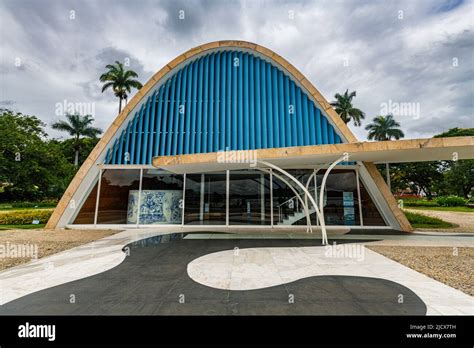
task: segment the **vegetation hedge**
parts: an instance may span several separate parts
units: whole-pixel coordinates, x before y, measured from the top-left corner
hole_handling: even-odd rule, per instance
[[[467,203],[466,199],[463,198],[458,196],[446,196],[444,197],[440,197],[436,200],[438,205],[444,207],[454,207],[465,206]]]
[[[455,207],[466,206],[468,202],[467,200],[461,197],[457,196],[441,196],[436,199],[432,200],[428,200],[423,198],[398,198],[403,201],[403,206],[406,207]]]
[[[19,202],[14,202],[4,203],[0,204],[0,209],[19,208],[33,208],[40,207],[38,208],[49,207],[54,207],[57,205],[58,201],[57,199],[47,199],[36,202],[27,201]]]
[[[40,224],[45,224],[48,220],[52,213],[52,210],[26,210],[22,211],[16,211],[5,213],[0,213],[0,225],[28,225],[33,223],[33,221],[38,220]]]
[[[429,200],[420,198],[398,198],[403,201],[403,206],[410,207],[434,207],[439,206],[437,202],[433,200]]]

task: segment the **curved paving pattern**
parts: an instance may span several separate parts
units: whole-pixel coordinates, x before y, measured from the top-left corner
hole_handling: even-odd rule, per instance
[[[343,276],[370,277],[386,279],[402,284],[407,283],[411,286],[416,281],[420,274],[398,263],[364,247],[364,245],[355,243],[342,245],[340,243],[336,245],[304,247],[296,248],[292,247],[266,248],[251,248],[240,250],[227,250],[205,255],[191,262],[188,266],[188,275],[195,281],[208,286],[220,289],[237,290],[251,290],[274,286],[296,281],[300,279],[317,276]]]
[[[378,314],[387,315],[420,315],[426,313],[426,307],[422,300],[411,290],[397,283],[387,280],[363,277],[341,276],[323,276],[307,278],[293,282],[263,289],[244,291],[235,291],[216,289],[195,282],[187,274],[187,267],[190,262],[204,255],[226,250],[232,250],[236,247],[242,251],[250,247],[268,248],[289,247],[314,247],[320,244],[314,240],[218,240],[176,239],[172,241],[162,235],[130,244],[130,255],[118,266],[103,273],[37,292],[0,306],[0,314],[50,315],[107,314],[121,315],[130,314],[188,314],[192,315],[211,314],[229,314],[233,315],[254,314],[264,314],[343,315],[347,314],[362,315]],[[398,297],[402,293],[405,302],[398,304]],[[75,301],[71,303],[72,295]]]
[[[251,248],[237,251],[228,250],[205,255],[191,262],[188,266],[188,273],[190,277],[201,284],[220,289],[237,290],[260,289],[292,282],[305,278],[321,276],[340,276],[369,277],[389,280],[410,289],[420,297],[428,307],[427,314],[474,314],[474,298],[460,291],[428,277],[366,248],[360,244],[339,245],[292,248],[287,247],[279,248]]]

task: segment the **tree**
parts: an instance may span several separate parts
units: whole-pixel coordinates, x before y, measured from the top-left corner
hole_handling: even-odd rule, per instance
[[[393,115],[389,115],[385,116],[377,116],[373,119],[372,123],[366,126],[365,129],[368,130],[368,139],[371,140],[384,141],[388,141],[394,139],[398,140],[404,137],[403,131],[399,129],[400,125],[393,117]]]
[[[142,88],[142,84],[137,80],[133,78],[138,78],[138,74],[132,70],[125,70],[122,63],[117,61],[112,65],[110,64],[106,66],[107,71],[103,74],[99,78],[101,82],[105,82],[102,88],[102,94],[106,89],[112,88],[115,96],[119,98],[119,113],[121,112],[122,106],[122,100],[125,100],[125,104],[127,103],[128,95],[127,93],[130,93],[132,88],[138,89]]]
[[[445,180],[448,191],[447,193],[462,196],[467,199],[474,187],[474,160],[460,160],[456,161],[449,161],[448,163],[449,169],[445,173]]]
[[[87,115],[83,116],[76,114],[66,114],[66,121],[62,120],[52,124],[52,128],[69,133],[69,135],[73,137],[73,148],[75,152],[74,166],[77,167],[79,163],[79,154],[83,146],[83,138],[80,137],[82,136],[91,138],[95,138],[102,133],[102,130],[91,126],[93,119],[91,115]]]
[[[75,152],[74,143],[75,139],[71,138],[60,141],[58,140],[53,140],[51,141],[56,142],[64,156],[70,163],[74,163],[75,159]],[[86,137],[82,139],[81,147],[81,151],[79,153],[78,165],[80,166],[87,158],[90,153],[99,141],[99,138],[92,138]]]
[[[361,126],[361,119],[365,119],[365,113],[359,109],[354,107],[352,104],[352,100],[356,95],[356,90],[349,93],[347,89],[343,95],[336,93],[335,96],[336,100],[330,103],[334,108],[346,125],[352,120],[353,120],[355,126]]]
[[[434,138],[447,137],[469,136],[474,136],[474,128],[462,128],[454,127],[456,128],[452,128],[447,131],[440,134],[434,136]]]
[[[474,187],[474,160],[454,160],[450,161],[443,161],[442,163],[445,169],[444,172],[444,183],[443,187],[447,194],[453,194],[462,196],[467,199],[468,197]],[[474,128],[458,128],[456,127],[440,134],[434,136],[435,138],[442,137],[473,136],[474,136]]]
[[[385,116],[377,116],[373,119],[373,123],[366,126],[365,129],[369,131],[368,134],[368,140],[389,141],[393,139],[399,140],[399,139],[404,137],[403,131],[399,129],[400,125],[393,117],[393,115],[389,115]],[[386,178],[389,189],[391,190],[390,167],[389,163],[386,163]]]
[[[443,175],[441,171],[439,162],[435,161],[429,162],[402,163],[394,165],[393,170],[394,184],[393,186],[401,190],[408,188],[413,192],[419,195],[422,194],[426,195],[428,199],[432,199],[435,193],[438,189],[439,185],[443,180]]]
[[[65,158],[54,142],[45,140],[47,135],[43,129],[45,125],[36,117],[13,112],[6,109],[0,109],[0,154],[0,201],[21,201],[26,200],[35,201],[47,198],[59,198],[62,194],[74,174],[74,167]]]
[[[409,188],[414,192],[418,194],[423,193],[430,199],[435,196],[446,195],[458,195],[468,198],[471,193],[474,186],[474,160],[454,160],[454,155],[452,161],[438,161],[428,162],[406,163],[393,165],[391,178],[393,187],[399,190],[403,190]],[[445,132],[434,136],[435,138],[440,137],[469,136],[474,136],[474,128],[452,128]]]

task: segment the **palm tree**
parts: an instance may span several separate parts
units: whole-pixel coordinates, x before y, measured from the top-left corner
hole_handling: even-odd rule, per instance
[[[336,100],[330,103],[334,108],[346,125],[353,119],[355,126],[361,126],[361,119],[365,119],[365,113],[359,109],[354,107],[352,104],[352,100],[356,95],[356,90],[349,93],[347,89],[343,95],[336,93],[335,96]]]
[[[373,123],[366,126],[365,129],[369,131],[368,134],[368,140],[389,141],[393,139],[393,138],[397,140],[404,137],[403,130],[399,129],[400,125],[393,117],[393,115],[389,115],[385,116],[377,116],[373,119]],[[391,190],[390,169],[389,163],[386,163],[386,173],[387,183],[390,190]]]
[[[130,93],[132,88],[138,89],[142,88],[142,84],[137,80],[133,78],[138,78],[138,74],[132,70],[125,70],[122,63],[117,61],[112,65],[110,64],[106,66],[107,71],[103,74],[99,78],[101,82],[105,82],[102,88],[102,93],[110,87],[114,91],[114,95],[119,98],[119,113],[121,112],[122,104],[122,100],[125,100],[125,104],[127,103],[128,95],[127,93]]]
[[[58,130],[67,132],[71,136],[73,137],[73,148],[75,151],[75,157],[74,164],[77,168],[79,160],[79,153],[81,149],[82,145],[82,140],[81,136],[95,138],[102,133],[102,130],[91,126],[93,119],[91,115],[87,115],[83,116],[76,114],[66,114],[66,120],[62,120],[52,124],[52,128]]]

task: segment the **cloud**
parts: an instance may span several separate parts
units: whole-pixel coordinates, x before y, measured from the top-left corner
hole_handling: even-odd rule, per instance
[[[13,106],[16,102],[12,100],[0,100],[0,105],[3,107],[9,107]]]
[[[415,103],[420,107],[420,117],[396,116],[408,137],[427,137],[455,126],[464,127],[473,125],[474,28],[472,22],[473,1],[344,1],[264,1],[170,0],[162,1],[142,0],[135,6],[124,0],[83,1],[79,0],[61,1],[5,0],[0,3],[0,100],[15,102],[7,106],[22,112],[37,115],[48,124],[57,120],[55,105],[64,101],[94,103],[97,125],[106,129],[117,115],[117,102],[112,93],[102,93],[98,79],[106,64],[130,58],[130,68],[138,72],[140,81],[145,82],[157,71],[175,57],[192,47],[215,40],[232,39],[253,41],[272,49],[289,60],[331,101],[335,93],[348,89],[357,91],[355,105],[365,111],[367,116],[363,126],[381,112],[381,104],[386,102]],[[366,131],[361,127],[351,127],[360,139],[366,139]],[[60,136],[58,132],[48,129],[52,136]]]

